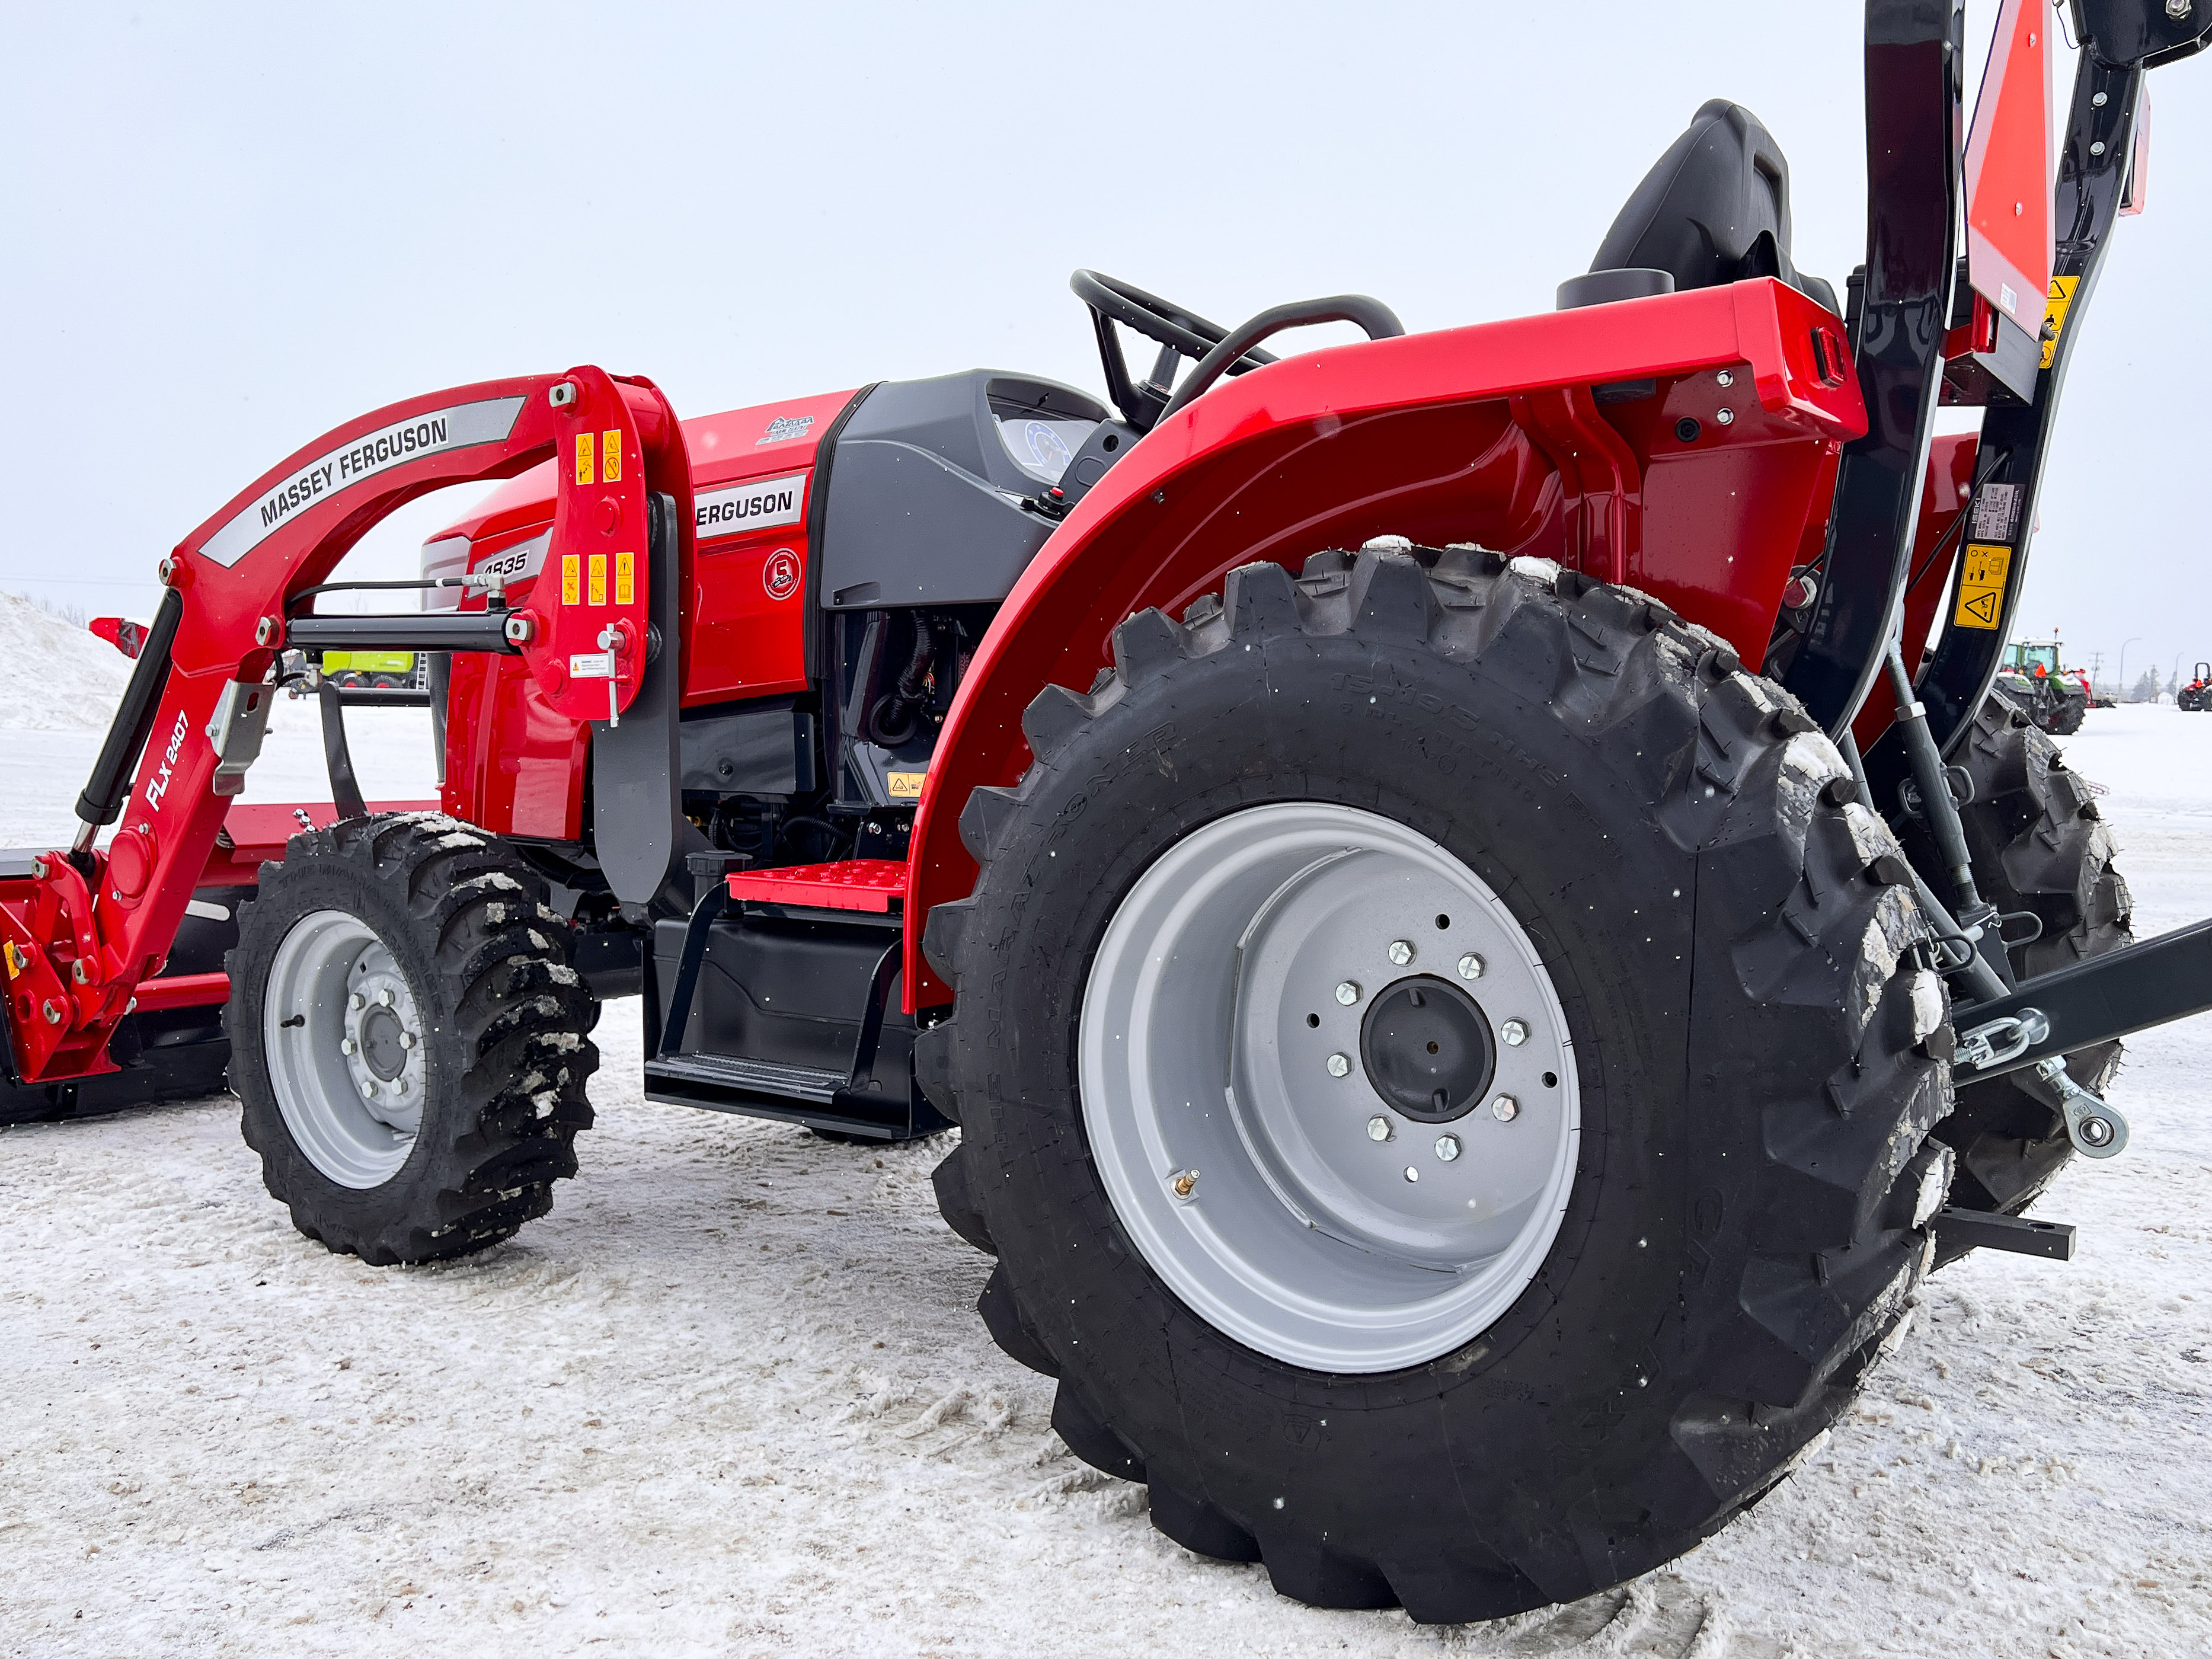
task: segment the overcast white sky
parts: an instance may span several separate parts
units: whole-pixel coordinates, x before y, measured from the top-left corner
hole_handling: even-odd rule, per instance
[[[1864,240],[1860,6],[1855,0],[1595,0],[1544,4],[663,5],[112,6],[13,6],[1,76],[1,299],[16,377],[0,417],[12,507],[0,537],[0,587],[145,615],[158,556],[252,477],[337,422],[401,397],[481,378],[591,362],[655,377],[686,414],[986,364],[1099,385],[1086,317],[1065,283],[1078,264],[1121,276],[1227,323],[1283,300],[1347,290],[1378,295],[1419,331],[1549,308],[1555,283],[1583,267],[1629,190],[1705,97],[1738,99],[1768,123],[1792,161],[1797,263],[1841,284]],[[2158,70],[2150,212],[2124,223],[2070,381],[2021,621],[2116,667],[2212,657],[2202,429],[2212,353],[2202,294],[2212,253],[2212,60]],[[416,543],[465,503],[449,495],[392,520],[348,574],[410,574]],[[1996,3],[1969,0],[1978,59]]]

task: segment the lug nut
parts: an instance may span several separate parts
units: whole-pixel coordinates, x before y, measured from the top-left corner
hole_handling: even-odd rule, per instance
[[[1389,1140],[1393,1134],[1392,1127],[1388,1118],[1380,1114],[1369,1118],[1366,1127],[1367,1136],[1372,1140],[1379,1143]]]
[[[1171,1176],[1168,1183],[1172,1193],[1179,1199],[1188,1200],[1194,1194],[1199,1177],[1199,1170],[1178,1170]]]
[[[1457,971],[1462,978],[1471,981],[1479,980],[1482,975],[1486,967],[1483,959],[1479,954],[1468,953],[1460,957],[1457,965]]]
[[[1446,1134],[1438,1138],[1435,1144],[1435,1154],[1440,1161],[1448,1163],[1457,1159],[1461,1153],[1461,1143],[1455,1135]]]
[[[1500,1039],[1509,1047],[1519,1047],[1528,1040],[1528,1030],[1525,1023],[1515,1018],[1504,1022],[1499,1030]]]
[[[1387,952],[1389,958],[1394,964],[1402,966],[1412,962],[1415,953],[1414,947],[1409,940],[1397,939],[1389,944]]]
[[[403,1030],[399,1036],[399,1042],[403,1049],[411,1049],[416,1046],[416,1041],[415,1035],[410,1031]]]
[[[386,1008],[393,1007],[395,1001],[394,993],[388,988],[378,990],[376,1000],[379,1004]]]
[[[1334,992],[1335,999],[1340,1005],[1352,1006],[1358,1002],[1361,994],[1361,988],[1356,981],[1346,981],[1337,985]]]
[[[360,1087],[364,1099],[374,1099],[378,1094],[377,1085],[372,1081],[364,1081]]]
[[[351,1036],[342,1038],[339,1047],[342,1054],[351,1056],[356,1054],[358,1051],[357,1042]]]
[[[1340,1052],[1332,1054],[1327,1058],[1326,1067],[1331,1077],[1340,1078],[1347,1076],[1351,1069],[1351,1063],[1348,1055]]]
[[[1520,1111],[1519,1103],[1510,1095],[1501,1095],[1493,1101],[1491,1109],[1494,1118],[1500,1122],[1510,1122],[1516,1118]]]
[[[348,1005],[349,1011],[359,1012],[365,1008],[366,1003],[364,997],[358,993],[349,995]]]

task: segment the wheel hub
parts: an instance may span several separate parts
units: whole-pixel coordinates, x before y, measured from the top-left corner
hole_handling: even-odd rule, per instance
[[[1249,807],[1201,827],[1155,860],[1115,912],[1093,963],[1080,1025],[1079,1078],[1093,1158],[1119,1216],[1145,1260],[1190,1307],[1233,1339],[1287,1362],[1339,1372],[1372,1372],[1420,1363],[1462,1346],[1500,1316],[1534,1276],[1564,1213],[1579,1133],[1578,1097],[1565,1016],[1531,940],[1495,892],[1448,851],[1387,817],[1321,802]]]
[[[365,1188],[382,1184],[404,1165],[419,1130],[428,1080],[424,1026],[412,988],[384,941],[365,922],[346,912],[324,909],[300,917],[276,947],[263,994],[264,1048],[276,1103],[296,1144],[321,1173],[342,1186]]]
[[[1390,1108],[1417,1121],[1443,1124],[1465,1115],[1477,1106],[1493,1073],[1494,1045],[1488,1020],[1474,998],[1440,978],[1425,974],[1397,981],[1376,996],[1361,1026],[1360,1053],[1369,1084]]]

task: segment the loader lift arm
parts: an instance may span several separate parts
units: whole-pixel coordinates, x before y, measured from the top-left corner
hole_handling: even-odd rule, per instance
[[[114,1071],[106,1045],[143,981],[159,972],[264,730],[279,654],[288,643],[313,648],[334,630],[414,647],[520,654],[550,705],[576,720],[613,720],[638,695],[649,655],[649,522],[673,519],[686,561],[693,519],[689,461],[674,410],[652,382],[582,366],[565,373],[484,382],[417,397],[369,413],[319,438],[256,480],[181,542],[161,567],[167,591],[77,811],[82,826],[72,848],[0,861],[0,957],[4,957],[9,1059],[15,1081],[33,1085]],[[408,501],[447,485],[505,479],[557,455],[558,494],[546,568],[558,578],[538,584],[529,609],[322,619],[292,614],[371,527]],[[124,825],[104,848],[96,836],[120,817]]]

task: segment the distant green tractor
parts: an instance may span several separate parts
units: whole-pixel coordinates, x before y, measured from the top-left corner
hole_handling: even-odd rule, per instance
[[[2014,641],[2007,647],[1995,688],[2041,730],[2053,735],[2069,735],[2079,729],[2093,699],[2087,678],[2081,670],[2067,670],[2061,665],[2060,641],[2056,636],[2049,641]]]

